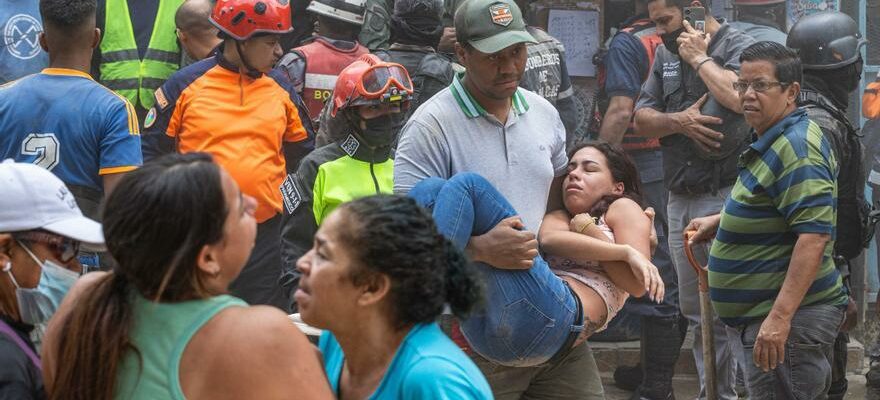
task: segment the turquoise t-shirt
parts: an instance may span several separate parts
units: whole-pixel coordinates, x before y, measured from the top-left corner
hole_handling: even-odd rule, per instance
[[[369,399],[419,399],[423,400],[458,399],[493,399],[492,393],[488,383],[474,363],[442,332],[436,323],[415,325],[403,340],[376,391],[371,395]],[[339,392],[339,382],[344,362],[344,354],[338,342],[330,332],[324,331],[319,342],[319,347],[324,357],[325,370],[335,394]]]

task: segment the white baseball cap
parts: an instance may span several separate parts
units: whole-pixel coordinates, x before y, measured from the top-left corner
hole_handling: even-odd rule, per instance
[[[60,179],[46,169],[29,163],[17,163],[10,159],[0,162],[0,231],[4,233],[40,229],[55,233],[87,244],[104,245],[104,239],[101,224],[83,215],[70,191]]]

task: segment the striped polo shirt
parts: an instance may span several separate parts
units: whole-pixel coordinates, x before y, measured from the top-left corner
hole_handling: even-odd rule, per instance
[[[710,296],[715,310],[722,321],[731,326],[739,326],[762,319],[768,315],[789,269],[799,267],[790,263],[796,241],[801,233],[831,234],[832,240],[826,244],[821,264],[814,280],[800,306],[820,304],[842,305],[848,302],[841,278],[832,260],[837,201],[837,164],[831,148],[818,125],[810,121],[803,110],[799,109],[784,118],[755,140],[740,157],[738,178],[722,210],[720,226],[710,252],[709,275]]]

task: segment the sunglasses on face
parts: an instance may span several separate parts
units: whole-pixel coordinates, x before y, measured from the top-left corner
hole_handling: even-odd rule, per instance
[[[13,234],[14,238],[23,242],[34,243],[41,243],[47,246],[52,252],[58,261],[65,264],[69,262],[79,254],[80,242],[63,236],[43,231],[28,231]]]

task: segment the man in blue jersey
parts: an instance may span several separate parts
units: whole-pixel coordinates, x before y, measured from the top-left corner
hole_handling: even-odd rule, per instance
[[[104,195],[110,192],[123,174],[136,168],[142,163],[138,125],[135,113],[128,101],[92,80],[88,73],[93,48],[100,42],[100,32],[95,25],[96,0],[40,0],[40,9],[44,30],[39,39],[40,45],[49,55],[49,67],[43,71],[0,86],[0,159],[12,158],[19,162],[30,162],[41,166],[53,172],[71,189],[81,209],[91,218],[97,217],[98,205]]]

